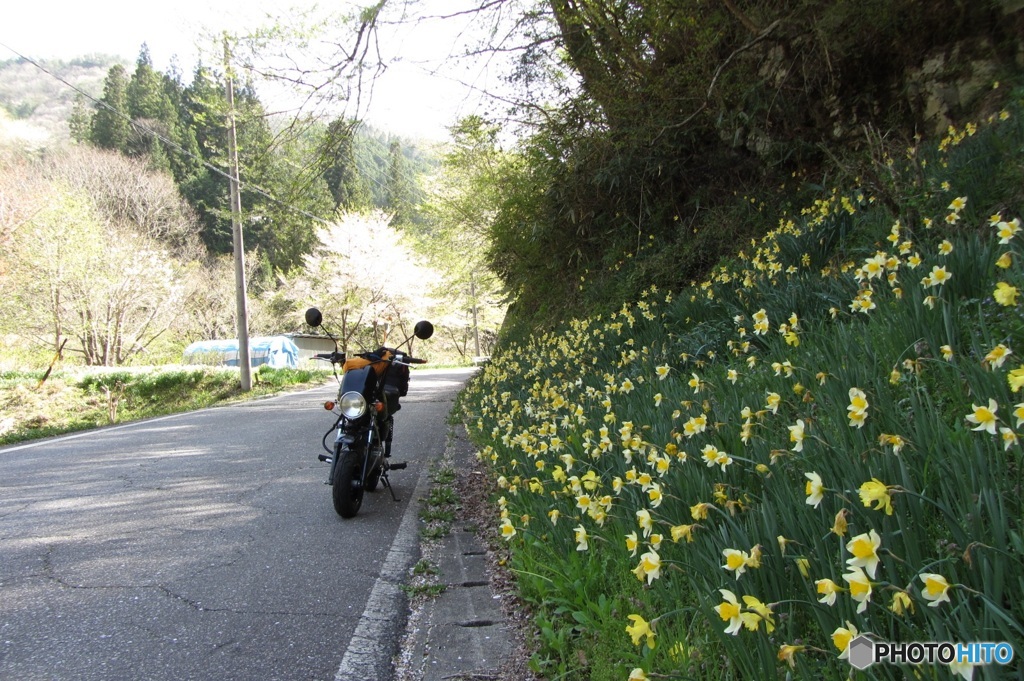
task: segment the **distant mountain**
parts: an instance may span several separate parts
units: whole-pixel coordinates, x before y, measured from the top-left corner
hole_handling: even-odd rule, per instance
[[[104,80],[110,67],[117,63],[130,67],[130,63],[121,58],[108,55],[89,55],[68,61],[56,60],[38,60],[36,65],[24,59],[0,61],[0,115],[0,131],[11,137],[28,138],[34,142],[68,139],[67,121],[71,114],[77,93],[65,81],[93,97],[99,97],[102,93]]]

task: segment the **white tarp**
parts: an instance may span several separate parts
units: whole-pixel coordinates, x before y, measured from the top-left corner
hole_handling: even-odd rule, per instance
[[[297,368],[298,362],[299,350],[292,340],[284,336],[250,338],[249,342],[251,367],[266,365],[275,368]],[[191,344],[183,351],[184,363],[234,366],[238,366],[238,339],[225,339],[227,340],[198,341]]]

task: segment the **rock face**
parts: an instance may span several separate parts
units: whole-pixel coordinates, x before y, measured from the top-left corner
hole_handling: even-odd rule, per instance
[[[970,54],[986,53],[993,55],[994,51],[988,41],[983,41],[980,49],[965,49],[965,45],[957,44],[950,50],[930,56],[923,60],[921,66],[908,72],[906,78],[907,97],[929,128],[928,132],[940,134],[958,117],[976,108],[985,95],[998,84],[998,75],[1003,65],[994,58],[971,58]]]
[[[945,33],[927,33],[926,27],[936,28],[936,18],[917,14],[914,24],[899,24],[900,15],[890,19],[897,25],[846,25],[847,16],[831,22],[803,16],[778,22],[730,57],[729,69],[756,76],[744,82],[741,105],[724,106],[715,120],[719,139],[733,149],[764,158],[793,143],[862,145],[865,126],[882,131],[897,128],[927,135],[944,133],[948,128],[996,111],[1009,88],[999,88],[999,80],[1010,81],[1024,68],[1024,0],[1003,0],[992,5],[984,20],[950,17]],[[735,98],[736,90],[722,93],[723,103]],[[834,33],[821,34],[826,26]]]

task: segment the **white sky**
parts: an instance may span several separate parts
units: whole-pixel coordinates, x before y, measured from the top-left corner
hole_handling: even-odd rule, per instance
[[[58,58],[67,59],[93,53],[116,54],[134,63],[143,42],[147,43],[155,67],[163,72],[175,55],[187,83],[200,52],[201,36],[216,34],[223,30],[242,32],[264,22],[267,12],[280,13],[286,6],[316,7],[312,0],[177,0],[172,3],[140,3],[136,0],[9,0],[0,14],[0,43],[34,59]],[[381,31],[382,49],[399,58],[376,83],[366,120],[380,128],[403,136],[446,139],[446,127],[462,116],[482,111],[481,96],[457,81],[471,82],[481,87],[492,76],[482,67],[455,66],[446,59],[460,27],[456,20],[428,21]],[[466,4],[466,0],[426,0],[435,13],[449,13]],[[0,46],[0,60],[16,57]],[[329,0],[322,5],[338,7],[339,0]]]

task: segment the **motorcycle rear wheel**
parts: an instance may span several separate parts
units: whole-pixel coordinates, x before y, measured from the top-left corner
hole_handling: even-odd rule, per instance
[[[335,451],[336,462],[332,479],[332,497],[334,508],[337,514],[344,518],[350,518],[355,517],[361,506],[363,495],[360,476],[361,453],[357,451],[343,450],[339,447]]]

